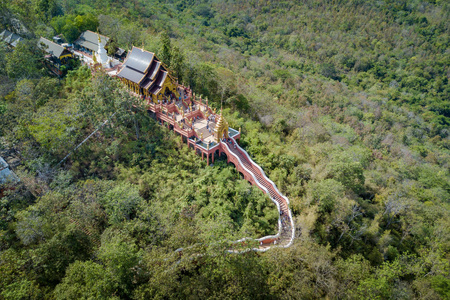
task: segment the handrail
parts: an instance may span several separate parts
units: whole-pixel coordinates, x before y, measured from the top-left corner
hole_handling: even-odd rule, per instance
[[[255,166],[260,173],[264,180],[268,182],[280,198],[286,201],[289,219],[291,224],[291,236],[288,243],[285,245],[278,245],[268,246],[262,249],[258,248],[249,248],[243,251],[231,250],[226,250],[230,253],[244,253],[250,251],[264,252],[274,247],[279,247],[286,248],[292,245],[295,234],[295,228],[292,216],[292,212],[289,208],[289,199],[281,193],[273,182],[267,176],[259,165],[254,162],[246,151],[239,146],[234,138],[230,137],[233,142],[237,145],[238,152],[244,156],[250,162],[251,166]],[[279,213],[278,220],[278,230],[277,234],[262,237],[258,239],[250,238],[247,237],[231,243],[237,243],[249,240],[261,242],[265,240],[278,239],[281,235],[283,227],[280,215],[281,211],[280,203],[275,198],[271,196],[269,190],[256,178],[255,173],[249,170],[244,164],[239,156],[233,152],[227,143],[220,142],[209,150],[221,145],[226,145],[222,147],[227,154],[231,154],[230,159],[232,156],[237,163],[245,172],[250,175],[257,186],[270,197],[275,204]],[[168,113],[172,113],[175,111],[179,114],[180,112],[178,107],[175,103],[167,104],[156,104],[149,101],[146,104],[156,113],[160,113],[160,119],[174,126],[174,128],[189,137],[190,132],[193,131],[194,136],[197,136],[195,130],[190,129],[186,130],[181,128],[176,120],[162,113],[161,105],[165,108]],[[184,105],[184,100],[188,100],[198,105],[199,109],[187,113],[185,117],[188,117],[195,114],[199,114],[206,120],[206,115],[201,109],[201,105],[205,105],[189,97],[189,99],[181,99]],[[206,106],[208,112],[213,113],[210,107]]]
[[[277,187],[272,180],[270,180],[259,165],[255,163],[244,149],[239,146],[236,142],[233,137],[229,137],[237,144],[237,147],[248,159],[248,160],[260,170],[262,176],[271,184],[274,189],[287,203],[289,206],[290,202],[289,199],[280,192]]]
[[[258,239],[246,238],[233,242],[236,243],[241,242],[250,239],[255,240],[259,242],[269,239],[275,239],[281,236],[282,226],[280,215],[281,211],[280,205],[272,196],[271,198],[272,202],[274,202],[277,208],[279,214],[278,221],[278,234],[274,235],[265,236]],[[241,167],[247,171],[254,178],[255,182],[262,190],[266,192],[266,194],[270,196],[270,194],[267,189],[267,188],[262,185],[257,179],[253,172],[252,172],[245,167],[240,158],[236,154],[232,152],[227,143],[220,143],[225,144],[228,151],[232,155],[236,158],[241,165]],[[287,248],[292,244],[295,233],[295,228],[293,223],[291,211],[288,206],[289,218],[291,221],[292,235],[287,245],[278,245],[275,247],[280,247]],[[266,247],[265,249],[255,248],[250,249],[256,251],[264,252],[271,248],[271,246]],[[227,250],[230,252],[236,252],[233,250]],[[245,252],[249,250],[244,250]]]
[[[269,195],[271,195],[270,194],[267,189],[267,188],[260,184],[253,173],[245,167],[240,158],[229,149],[227,144],[220,141],[220,144],[225,145],[229,153],[230,153],[237,159],[241,166],[246,171],[252,176],[256,184],[264,191]]]
[[[272,185],[279,196],[286,201],[288,213],[288,215],[291,225],[291,237],[287,245],[283,245],[285,246],[280,245],[281,247],[286,248],[292,245],[294,237],[295,237],[295,227],[292,216],[292,213],[289,207],[289,202],[288,198],[281,194],[274,183],[267,177],[261,167],[252,160],[246,151],[241,148],[232,137],[231,138],[237,146],[241,153],[245,154],[246,157],[252,165],[254,165],[261,171],[261,175]],[[278,202],[277,202],[271,197],[272,201],[274,201],[277,205],[277,207],[280,214],[280,208]],[[260,238],[262,239],[266,239],[271,237],[269,236],[268,237]],[[281,226],[278,228],[280,228],[279,232],[281,232]],[[236,156],[238,156],[233,153],[232,154]],[[279,217],[279,221],[281,222],[280,219]],[[266,248],[267,249],[271,247]]]

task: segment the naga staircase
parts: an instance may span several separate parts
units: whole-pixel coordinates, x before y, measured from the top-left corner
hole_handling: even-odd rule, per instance
[[[206,156],[208,166],[211,158],[214,163],[214,155],[218,152],[219,156],[224,152],[227,157],[227,162],[232,162],[239,172],[243,174],[245,179],[268,195],[277,207],[279,213],[278,224],[278,232],[274,235],[267,236],[257,239],[245,238],[232,242],[232,249],[228,250],[231,253],[243,253],[251,250],[256,251],[266,251],[273,247],[281,247],[286,248],[291,245],[295,236],[295,228],[292,216],[292,212],[289,208],[289,200],[281,193],[273,182],[266,175],[260,166],[253,161],[245,150],[240,147],[236,140],[240,139],[241,133],[233,129],[228,129],[229,137],[213,143],[204,143],[203,135],[212,134],[205,128],[198,128],[194,130],[192,120],[200,119],[205,120],[210,116],[215,116],[219,119],[222,118],[222,114],[218,115],[208,106],[208,99],[206,102],[199,97],[196,98],[190,89],[180,86],[182,89],[187,91],[186,97],[183,96],[181,101],[162,101],[155,103],[146,97],[131,93],[147,101],[147,109],[155,114],[156,119],[162,124],[165,124],[180,135],[183,142],[183,137],[187,140],[188,146],[201,153],[202,159]],[[258,241],[258,247],[249,248],[250,241]],[[191,123],[180,122],[184,120],[191,120]],[[193,110],[190,105],[196,105]]]
[[[278,233],[275,235],[267,236],[257,239],[259,243],[259,248],[254,248],[250,250],[265,251],[269,249],[273,246],[288,247],[292,244],[295,234],[295,227],[293,221],[291,210],[289,208],[289,202],[288,198],[281,194],[281,193],[276,186],[265,174],[261,167],[253,161],[245,150],[241,148],[233,138],[228,139],[230,140],[221,141],[221,151],[227,155],[227,161],[232,163],[236,166],[237,170],[243,174],[245,179],[262,190],[264,193],[268,194],[277,207],[279,212],[278,227]],[[246,238],[235,242],[243,242],[250,239]]]

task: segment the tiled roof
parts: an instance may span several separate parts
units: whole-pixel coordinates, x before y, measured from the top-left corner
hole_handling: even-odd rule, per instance
[[[87,30],[88,31],[83,32],[80,36],[74,43],[84,47],[94,52],[98,52],[98,36],[100,36],[102,43],[106,44],[109,40],[109,38],[91,31]]]
[[[0,33],[0,39],[1,39],[13,47],[16,47],[18,42],[22,41],[23,39],[18,35],[11,32],[7,30],[4,30],[4,31]]]
[[[63,53],[65,49],[62,46],[55,43],[49,40],[42,37],[41,37],[38,43],[39,48],[43,49],[48,53],[53,55],[54,56],[59,58]],[[41,45],[44,44],[45,46]]]

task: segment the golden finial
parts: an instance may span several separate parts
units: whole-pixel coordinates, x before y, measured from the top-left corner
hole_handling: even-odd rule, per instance
[[[101,40],[98,28],[97,26],[97,33],[99,45],[101,44]]]
[[[220,140],[222,137],[223,136],[226,138],[228,138],[228,124],[226,120],[224,118],[222,114],[220,114],[217,121],[215,129],[216,135],[216,139],[219,144]]]

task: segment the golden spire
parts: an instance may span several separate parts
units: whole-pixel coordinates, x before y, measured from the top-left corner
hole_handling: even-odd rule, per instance
[[[222,108],[217,122],[215,130],[216,134],[216,140],[218,144],[223,136],[226,138],[228,138],[228,123],[224,118],[222,112]]]
[[[98,38],[99,46],[101,44],[101,40],[98,28],[97,26],[97,31],[96,31]]]

